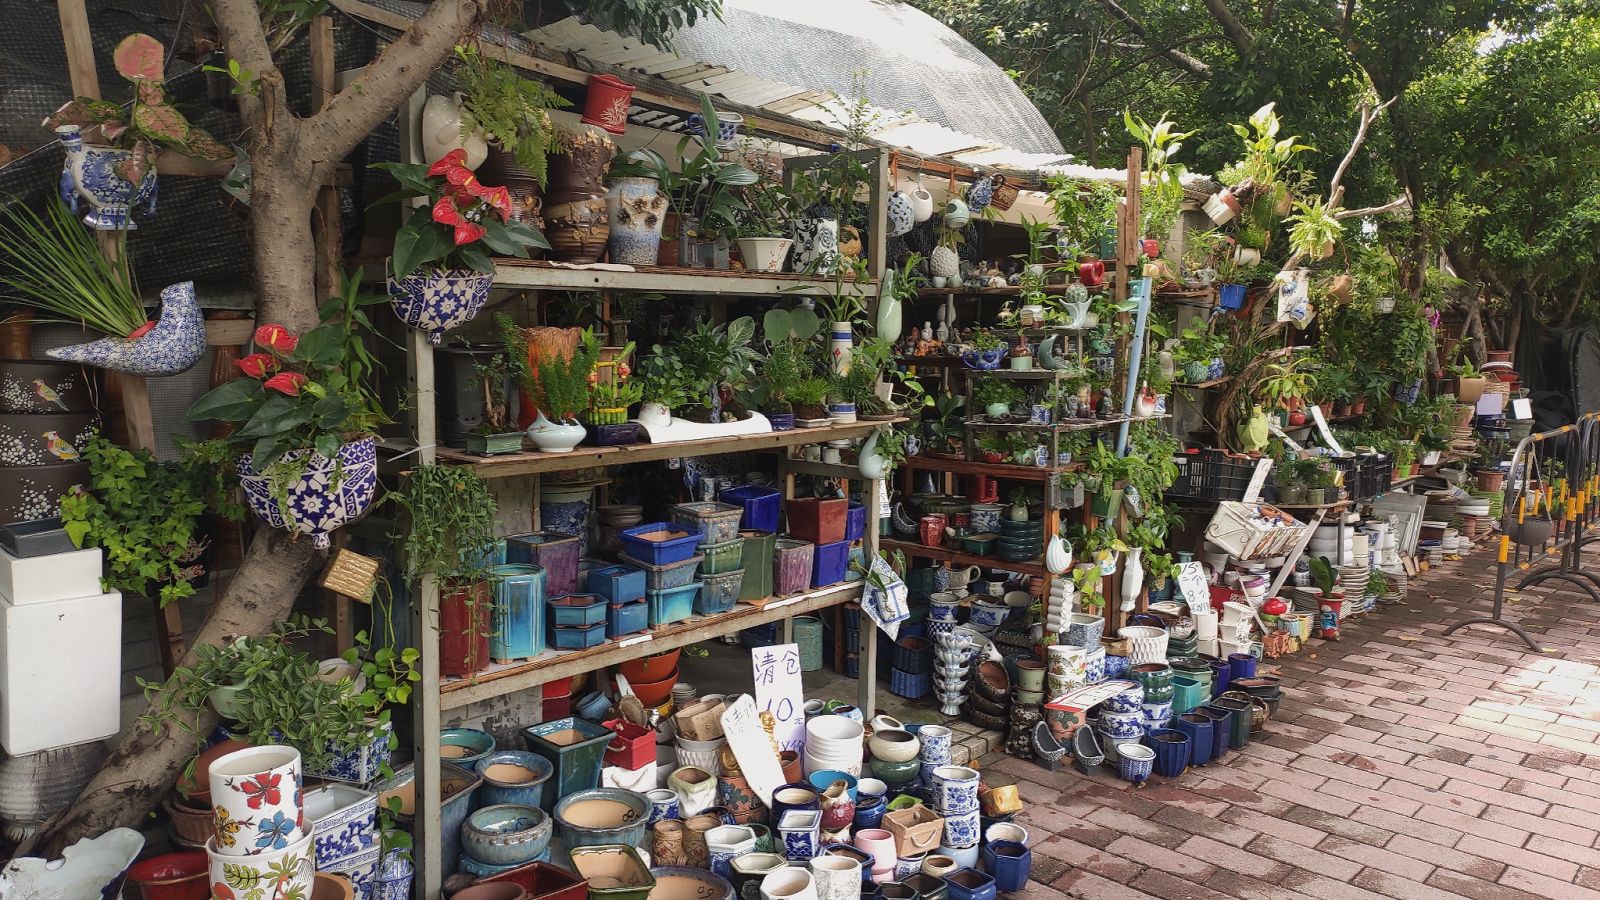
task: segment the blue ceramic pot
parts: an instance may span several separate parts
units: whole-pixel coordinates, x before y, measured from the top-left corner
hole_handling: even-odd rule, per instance
[[[1209,704],[1196,711],[1209,716],[1212,722],[1213,729],[1212,760],[1223,758],[1230,746],[1230,737],[1233,725],[1233,710]]]
[[[490,804],[470,814],[462,830],[461,838],[465,856],[490,865],[516,866],[539,858],[547,849],[552,835],[553,825],[548,815],[536,807],[522,804]]]
[[[1212,660],[1208,659],[1207,662],[1212,671],[1212,698],[1220,697],[1223,692],[1227,690],[1227,686],[1231,678],[1231,664],[1225,660]]]
[[[550,761],[554,767],[555,777],[548,782],[541,808],[550,811],[558,798],[566,797],[576,792],[594,788],[598,785],[606,746],[615,736],[614,732],[596,723],[577,717],[569,716],[528,727],[523,730],[523,739],[528,750]]]
[[[1145,736],[1144,744],[1156,753],[1154,768],[1156,773],[1169,778],[1180,776],[1190,761],[1191,751],[1188,736],[1183,732],[1175,729],[1159,728],[1150,730]]]
[[[853,826],[856,831],[864,829],[880,827],[881,821],[886,812],[887,802],[882,796],[875,797],[863,797],[857,800],[853,822]]]
[[[1177,716],[1173,722],[1173,728],[1189,737],[1190,755],[1190,764],[1195,765],[1203,765],[1211,760],[1213,751],[1213,731],[1211,719],[1197,710]]]
[[[1103,712],[1099,719],[1099,731],[1113,743],[1140,739],[1145,729],[1145,721],[1142,712],[1124,713]]]
[[[1027,847],[1015,841],[1003,840],[988,843],[982,850],[983,865],[992,876],[996,890],[1000,892],[1022,891],[1027,885],[1031,871],[1031,853]]]
[[[1257,664],[1255,657],[1247,653],[1235,653],[1228,657],[1230,681],[1255,677]]]
[[[948,900],[994,900],[996,893],[996,883],[994,878],[989,875],[970,867],[965,867],[944,878],[948,888],[947,894]]]
[[[1119,714],[1140,713],[1144,700],[1143,688],[1132,687],[1112,696],[1103,702],[1101,710],[1105,713]]]
[[[547,787],[554,770],[549,761],[537,754],[527,751],[505,750],[486,755],[479,763],[478,770],[483,773],[495,765],[507,765],[520,767],[532,773],[532,778],[524,780],[502,779],[485,775],[479,798],[483,805],[506,804],[518,804],[541,807],[547,793]]]
[[[820,797],[818,792],[811,784],[801,782],[784,785],[773,791],[770,807],[771,814],[770,819],[774,826],[781,824],[784,813],[790,810],[820,811]]]
[[[669,789],[662,788],[648,791],[645,795],[652,805],[647,824],[652,826],[655,822],[666,819],[671,820],[681,819],[681,806],[676,793]]]
[[[735,900],[735,889],[729,880],[701,868],[686,866],[659,866],[650,868],[650,873],[655,879],[655,886],[664,888],[663,895],[676,897],[693,896],[707,900]]]
[[[449,761],[462,767],[477,770],[478,762],[496,750],[496,742],[492,735],[480,730],[467,728],[449,728],[441,731],[440,740],[441,747],[446,746],[464,748],[465,755],[448,757]]]
[[[561,831],[562,840],[568,849],[606,844],[642,845],[651,804],[641,793],[617,788],[597,788],[579,791],[563,797],[555,806],[553,815]]]
[[[457,765],[442,762],[440,780],[443,799],[441,814],[442,871],[446,877],[456,871],[461,853],[461,831],[469,813],[480,805],[478,796],[483,779],[480,773]],[[379,797],[379,803],[383,805],[386,796],[403,793],[416,779],[414,766],[409,765],[397,771],[392,778],[380,782],[372,788]],[[412,827],[412,816],[401,813],[398,817],[398,824],[409,833]],[[387,858],[380,869],[379,884],[391,863]],[[396,897],[410,897],[407,893]]]
[[[1118,770],[1120,777],[1135,784],[1143,783],[1151,774],[1156,755],[1154,751],[1140,744],[1122,744],[1117,748],[1118,756]]]

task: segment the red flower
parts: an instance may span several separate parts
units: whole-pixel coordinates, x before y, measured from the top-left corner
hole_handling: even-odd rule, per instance
[[[259,346],[267,347],[277,354],[287,355],[293,352],[298,342],[298,338],[281,325],[269,323],[258,327],[254,336],[255,343]]]
[[[427,176],[434,176],[445,175],[454,169],[464,169],[464,162],[466,154],[465,149],[457,148],[450,151],[430,166],[427,172]]]
[[[247,376],[260,379],[268,377],[279,369],[279,361],[269,353],[254,353],[235,361],[235,365]]]
[[[307,375],[296,372],[281,372],[264,381],[264,387],[274,390],[289,396],[298,396],[302,388],[309,380]]]
[[[472,243],[483,237],[486,232],[485,228],[469,218],[457,204],[463,195],[452,193],[445,193],[433,207],[432,217],[435,222],[454,226],[454,243],[458,246]]]
[[[269,772],[260,774],[251,779],[246,779],[241,785],[242,790],[246,795],[248,808],[261,810],[263,802],[270,806],[277,806],[281,801],[280,783],[282,775]],[[285,373],[284,377],[292,373]],[[271,380],[267,383],[271,387]]]

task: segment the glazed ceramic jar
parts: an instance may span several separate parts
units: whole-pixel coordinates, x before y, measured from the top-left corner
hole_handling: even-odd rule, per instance
[[[215,852],[224,856],[257,856],[280,853],[309,835],[303,819],[300,753],[291,746],[269,745],[238,750],[213,760],[208,772],[216,829]],[[309,874],[305,882],[309,892]]]

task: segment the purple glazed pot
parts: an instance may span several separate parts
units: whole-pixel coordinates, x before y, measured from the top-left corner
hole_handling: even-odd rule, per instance
[[[780,537],[776,540],[774,550],[774,595],[786,595],[801,592],[810,588],[812,583],[814,545],[803,541]]]

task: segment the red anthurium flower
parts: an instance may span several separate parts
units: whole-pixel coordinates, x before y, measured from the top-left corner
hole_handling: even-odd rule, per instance
[[[452,150],[431,165],[427,172],[428,176],[437,176],[447,174],[451,169],[463,169],[466,152],[461,147]]]
[[[298,342],[298,337],[279,324],[270,323],[258,327],[254,336],[255,343],[281,355],[287,355],[293,352]]]
[[[466,217],[457,203],[461,195],[447,193],[433,206],[432,217],[435,222],[454,226],[454,241],[457,246],[473,243],[483,237],[486,232],[484,227]]]
[[[278,359],[267,353],[256,353],[244,357],[235,361],[235,365],[246,375],[258,379],[265,378],[274,373],[279,369]]]
[[[272,389],[289,396],[298,396],[302,388],[309,380],[307,375],[296,372],[281,372],[264,381],[264,388]]]

